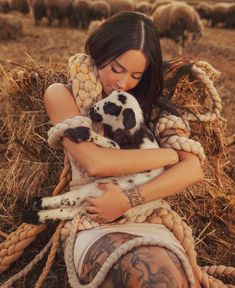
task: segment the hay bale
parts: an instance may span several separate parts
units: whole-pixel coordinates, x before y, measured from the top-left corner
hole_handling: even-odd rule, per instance
[[[22,22],[18,19],[10,15],[0,15],[0,39],[2,40],[15,39],[20,36],[22,35]]]
[[[66,83],[67,79],[64,66],[59,66],[47,69],[31,63],[31,65],[27,65],[18,68],[7,74],[5,72],[2,77],[0,85],[0,95],[2,119],[5,124],[3,132],[7,135],[7,141],[1,166],[0,179],[0,197],[3,207],[7,207],[8,214],[14,214],[17,201],[20,200],[27,203],[30,197],[41,194],[49,194],[53,188],[57,183],[59,175],[63,166],[63,155],[52,150],[48,147],[47,140],[47,132],[51,124],[46,113],[43,101],[43,96],[46,89],[50,84],[57,82]],[[2,225],[7,220],[1,220]]]

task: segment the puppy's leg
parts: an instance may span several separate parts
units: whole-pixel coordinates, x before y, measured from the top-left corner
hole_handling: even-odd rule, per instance
[[[95,144],[102,147],[111,148],[120,149],[119,145],[114,141],[106,137],[104,137],[98,134],[91,129],[87,127],[83,126],[80,127],[72,128],[65,129],[64,136],[68,137],[71,141],[78,143],[80,143],[84,141],[96,143]]]
[[[47,197],[37,197],[33,199],[31,206],[35,208],[37,210],[51,208],[64,207],[68,207],[79,206],[84,200],[87,196],[98,197],[102,195],[102,190],[99,190],[95,183],[95,182],[86,185],[84,185],[79,188],[65,193],[60,195]]]
[[[83,213],[85,210],[84,205],[81,205],[77,207],[66,207],[54,209],[44,210],[34,211],[36,210],[27,210],[23,212],[23,222],[33,224],[44,223],[51,220],[53,221],[62,220],[68,220],[72,219],[79,213]]]

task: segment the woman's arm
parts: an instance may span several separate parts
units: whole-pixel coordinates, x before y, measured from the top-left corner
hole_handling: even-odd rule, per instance
[[[172,165],[178,162],[178,154],[172,149],[123,149],[119,150],[108,148],[101,148],[92,143],[84,142],[79,144],[71,141],[65,137],[63,141],[64,146],[70,153],[88,173],[88,175],[105,177],[106,176],[111,176],[134,173],[157,168],[164,167],[168,165]],[[44,99],[47,112],[53,124],[65,121],[65,119],[73,117],[79,114],[74,99],[67,88],[62,84],[53,84],[46,90]]]
[[[179,151],[180,162],[168,169],[159,176],[147,183],[139,186],[139,191],[144,200],[143,202],[146,203],[153,200],[161,199],[173,195],[187,187],[203,180],[203,174],[198,157],[188,152]],[[88,198],[87,201],[88,202],[87,211],[90,215],[91,219],[103,223],[111,222],[124,214],[127,210],[131,208],[130,202],[119,186],[115,185],[111,182],[106,184],[100,184],[97,186],[105,192],[100,198]]]
[[[186,152],[182,151],[178,151],[180,162],[173,166],[168,169],[159,176],[155,178],[151,181],[145,184],[139,186],[140,192],[144,199],[144,202],[148,202],[154,200],[164,198],[175,194],[181,191],[189,186],[194,184],[203,180],[203,172],[198,157],[191,153]]]

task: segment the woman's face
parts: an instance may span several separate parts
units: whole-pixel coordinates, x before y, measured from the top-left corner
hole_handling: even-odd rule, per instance
[[[136,50],[129,50],[122,54],[103,68],[98,70],[99,75],[103,88],[104,93],[107,97],[110,93],[115,90],[122,91],[128,91],[134,88],[139,82],[141,78],[147,67],[147,60],[145,56],[142,51]]]

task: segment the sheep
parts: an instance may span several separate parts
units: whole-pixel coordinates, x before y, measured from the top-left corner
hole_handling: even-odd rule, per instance
[[[32,8],[34,20],[35,26],[39,25],[42,19],[42,18],[47,16],[46,11],[45,0],[33,0],[32,4]]]
[[[51,26],[54,19],[58,19],[59,21],[59,25],[61,26],[66,18],[69,18],[71,13],[72,7],[72,0],[45,0],[46,12],[49,26],[50,24]]]
[[[235,28],[235,4],[232,4],[229,8],[227,14],[226,20],[225,23],[225,27],[228,28]]]
[[[111,15],[111,9],[110,4],[103,0],[97,0],[99,1],[91,2],[90,6],[91,12],[91,16],[92,20],[100,20],[109,18]]]
[[[30,10],[29,9],[28,1],[26,0],[9,0],[10,11],[11,10],[15,10],[20,12],[24,14],[28,14]]]
[[[207,3],[200,3],[195,6],[195,9],[198,13],[201,19],[211,20],[209,19],[211,19],[211,15],[213,10],[213,6]]]
[[[21,36],[22,34],[22,22],[17,18],[10,15],[6,15],[2,14],[4,15],[0,15],[0,40],[16,39],[16,38]]]
[[[226,22],[226,17],[227,19],[229,8],[233,5],[229,3],[218,3],[214,5],[213,8],[211,15],[211,26],[214,27],[219,24],[225,24]]]
[[[91,1],[87,0],[74,0],[72,4],[72,11],[70,17],[70,25],[77,28],[84,29],[88,29],[89,26],[91,21],[91,9],[90,4],[91,6]]]
[[[139,3],[136,6],[136,11],[149,15],[151,15],[152,11],[152,6],[149,2],[143,1]]]
[[[119,12],[126,11],[134,11],[135,9],[134,3],[130,0],[105,0],[110,4],[111,10],[111,15],[113,15]]]
[[[152,5],[152,13],[154,13],[158,7],[162,6],[163,5],[169,4],[174,2],[174,0],[159,0],[155,1]]]
[[[3,13],[8,13],[10,10],[10,5],[8,0],[0,0],[0,12]]]
[[[144,123],[144,116],[139,104],[135,97],[126,92],[113,91],[109,96],[101,100],[93,105],[90,112],[90,118],[95,122],[104,124],[105,126],[107,137],[101,136],[88,127],[82,126],[66,129],[64,135],[74,142],[79,143],[86,141],[93,142],[100,146],[118,149],[119,147],[125,149],[151,149],[160,148],[153,134]],[[86,212],[86,198],[90,196],[95,197],[101,196],[103,192],[97,187],[97,183],[111,182],[117,185],[123,190],[132,189],[137,186],[147,182],[164,172],[164,168],[159,168],[138,173],[113,177],[108,177],[100,178],[88,184],[81,186],[77,189],[71,191],[57,196],[47,197],[38,197],[34,199],[28,210],[23,212],[24,221],[35,224],[39,222],[43,223],[49,220],[66,220],[71,219],[78,214]],[[144,212],[149,209],[154,207],[159,200],[155,200],[150,203],[139,206],[139,201],[134,203],[138,206],[127,211],[125,215],[132,215],[138,211]],[[132,193],[134,199],[134,190]]]
[[[166,37],[170,38],[177,43],[181,44],[184,48],[185,43],[189,38],[190,34],[192,34],[192,40],[195,40],[202,36],[203,30],[203,26],[199,16],[195,9],[187,4],[182,2],[175,2],[158,7],[152,16],[154,24],[158,30],[161,37]]]

